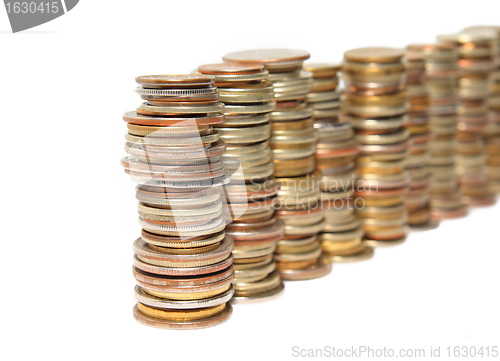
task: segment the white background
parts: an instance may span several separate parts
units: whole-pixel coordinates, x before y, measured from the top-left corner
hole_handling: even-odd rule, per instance
[[[279,360],[292,359],[292,346],[304,348],[367,346],[395,348],[426,348],[453,346],[500,346],[499,237],[500,206],[477,210],[464,219],[443,223],[439,229],[425,233],[412,233],[406,244],[388,249],[378,249],[373,260],[363,263],[335,266],[332,274],[324,279],[286,284],[285,294],[276,300],[260,304],[235,306],[231,321],[215,328],[196,331],[169,331],[146,327],[133,321],[132,242],[139,234],[133,185],[118,164],[123,152],[125,125],[120,116],[142,102],[134,91],[136,75],[191,72],[199,64],[218,62],[225,53],[251,48],[286,47],[308,49],[314,61],[340,61],[343,51],[359,46],[376,45],[401,47],[414,42],[433,42],[437,34],[454,32],[470,25],[499,23],[500,5],[497,1],[306,1],[93,1],[85,0],[63,17],[26,32],[11,35],[6,13],[0,8],[0,91],[2,142],[2,258],[0,262],[2,283],[1,359],[100,360],[157,360],[198,359]]]

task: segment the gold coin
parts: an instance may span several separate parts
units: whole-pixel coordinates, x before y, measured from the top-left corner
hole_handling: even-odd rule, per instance
[[[180,300],[199,300],[216,296],[225,292],[231,287],[231,283],[221,288],[214,290],[202,292],[186,293],[181,293],[163,292],[147,289],[143,287],[143,291],[148,294],[152,296],[165,299]]]
[[[147,306],[139,302],[138,301],[137,306],[138,310],[143,314],[147,316],[159,319],[177,321],[185,321],[196,320],[211,317],[218,314],[222,312],[226,306],[225,303],[217,306],[206,308],[187,310],[163,309]]]
[[[314,78],[323,78],[336,77],[338,72],[341,70],[341,64],[333,63],[311,63],[309,62],[304,64],[303,68],[307,71],[312,72]]]
[[[393,48],[379,47],[367,47],[365,48],[360,48],[349,50],[344,53],[344,58],[349,61],[365,63],[385,63],[398,62],[403,58],[404,54],[404,50],[400,49]]]

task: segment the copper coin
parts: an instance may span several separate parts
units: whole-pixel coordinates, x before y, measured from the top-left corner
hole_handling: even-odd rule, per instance
[[[400,238],[388,239],[374,239],[366,238],[365,241],[368,246],[375,247],[386,247],[399,245],[405,242],[406,240],[406,235],[402,235]]]
[[[433,208],[431,212],[432,218],[439,220],[452,219],[460,218],[465,217],[468,213],[468,209],[465,205],[461,207],[456,209],[445,209]]]
[[[224,115],[222,114],[199,115],[182,117],[177,116],[173,117],[161,117],[140,115],[135,111],[128,111],[123,116],[123,120],[128,123],[141,125],[156,126],[176,126],[180,127],[184,126],[189,127],[200,125],[206,125],[219,124],[224,122]]]
[[[181,74],[174,75],[160,75],[140,76],[135,79],[137,83],[141,84],[144,88],[173,87],[194,87],[192,86],[208,87],[212,85],[214,79],[213,76],[207,75]]]

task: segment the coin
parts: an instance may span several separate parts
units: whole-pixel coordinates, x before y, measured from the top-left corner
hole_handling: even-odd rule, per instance
[[[322,258],[318,260],[313,264],[305,268],[297,269],[284,269],[280,270],[280,275],[282,279],[290,281],[307,280],[323,277],[331,273],[332,265],[327,260]]]
[[[344,59],[348,61],[364,63],[387,63],[398,62],[403,58],[404,54],[402,50],[393,48],[375,47],[371,47],[367,48],[362,48],[350,50],[344,53]]]
[[[334,231],[331,235],[353,232],[362,227],[366,239],[382,239],[405,236],[407,216],[404,207],[407,188],[411,179],[407,171],[409,156],[416,153],[409,139],[416,129],[410,121],[416,119],[413,113],[417,104],[408,102],[408,96],[415,94],[422,97],[417,88],[404,89],[406,78],[419,79],[419,74],[415,74],[412,63],[408,61],[410,67],[406,70],[403,60],[405,53],[402,49],[384,48],[359,48],[345,52],[342,67],[342,76],[346,85],[345,101],[342,107],[344,120],[352,122],[356,139],[360,144],[357,165],[357,179],[354,195],[355,211],[347,212],[343,223],[337,224],[333,222],[325,228]],[[333,256],[349,256],[359,254],[361,260],[371,256],[371,251],[367,250],[365,241],[357,241],[358,238],[348,239],[344,250],[339,249],[343,244],[334,244],[326,239],[323,247]],[[398,208],[398,218],[386,217],[393,208]],[[380,213],[366,212],[364,209],[381,209]],[[354,213],[360,221],[355,222]],[[384,214],[384,219],[379,219],[380,214]],[[419,66],[418,59],[412,58]],[[329,233],[324,233],[327,238]]]
[[[162,75],[140,76],[136,78],[136,82],[141,85],[145,88],[176,88],[191,87],[202,88],[211,86],[213,82],[214,78],[208,75],[189,75],[179,74],[177,75]]]
[[[163,127],[168,126],[191,127],[199,125],[209,125],[221,123],[225,120],[223,114],[215,114],[205,115],[201,114],[194,117],[156,117],[141,115],[135,112],[131,111],[124,114],[123,119],[128,123],[142,125],[154,126]]]
[[[156,317],[151,317],[139,311],[138,306],[134,306],[134,318],[139,322],[149,326],[161,328],[176,329],[195,329],[211,327],[215,326],[224,322],[231,316],[232,308],[230,304],[226,304],[222,312],[206,318],[185,321],[181,320],[166,320]]]
[[[231,53],[224,56],[222,60],[232,63],[255,64],[263,64],[267,69],[282,68],[294,68],[294,65],[302,66],[302,62],[310,58],[310,54],[307,52],[302,50],[290,49],[263,49],[261,50],[250,50]]]

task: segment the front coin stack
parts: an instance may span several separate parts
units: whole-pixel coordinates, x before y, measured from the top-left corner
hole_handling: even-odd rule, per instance
[[[279,276],[273,256],[279,240],[283,237],[285,227],[282,221],[277,219],[274,209],[278,188],[275,182],[270,179],[273,173],[272,151],[269,145],[269,139],[271,134],[270,113],[275,107],[273,86],[268,79],[268,71],[260,64],[248,65],[223,63],[204,65],[198,68],[199,73],[213,75],[221,101],[225,103],[225,123],[214,125],[227,146],[223,159],[225,167],[232,172],[232,181],[226,188],[226,194],[231,212],[232,222],[226,227],[226,232],[234,241],[233,255],[235,275],[234,284],[235,289],[234,300],[259,299],[272,296],[283,290],[283,285]]]
[[[314,171],[314,156],[318,136],[313,126],[312,109],[306,105],[305,99],[313,85],[312,73],[302,70],[303,61],[309,58],[309,53],[299,50],[270,49],[238,52],[226,55],[223,59],[227,62],[252,65],[263,64],[270,74],[269,78],[273,84],[277,103],[276,110],[271,113],[271,123],[272,129],[271,144],[274,160],[274,175],[281,188],[278,194],[279,203],[277,213],[286,225],[284,238],[279,242],[275,257],[281,277],[287,280],[316,278],[328,274],[331,268],[321,256],[321,250],[317,236],[323,225],[323,213],[319,204],[319,196],[316,179],[311,176]]]
[[[324,254],[332,261],[355,261],[370,258],[373,254],[373,248],[367,247],[363,239],[363,231],[354,211],[353,193],[356,176],[356,158],[360,150],[350,123],[340,116],[340,93],[337,89],[339,82],[337,75],[341,65],[320,63],[305,64],[304,69],[313,73],[314,81],[313,90],[307,96],[307,101],[314,110],[314,127],[318,130],[319,138],[315,155],[316,159],[316,170],[320,177],[320,186],[322,207],[325,212],[325,225],[322,232],[319,236]]]
[[[431,211],[433,219],[439,220],[462,217],[466,215],[468,210],[462,199],[455,167],[455,148],[457,128],[458,82],[458,72],[457,67],[458,53],[456,47],[452,44],[416,44],[409,46],[410,50],[423,54],[425,63],[425,85],[429,95],[429,121],[433,137],[430,146],[431,157],[429,163],[431,167],[433,178],[431,188]]]
[[[216,325],[228,319],[233,309],[228,303],[234,292],[232,284],[234,278],[232,264],[233,240],[224,234],[225,222],[222,216],[223,209],[220,194],[215,188],[228,182],[228,175],[222,164],[222,155],[226,147],[212,126],[224,122],[224,104],[218,101],[218,95],[213,84],[213,77],[204,75],[140,76],[135,80],[141,85],[137,90],[145,102],[134,112],[125,113],[124,119],[127,123],[126,150],[130,155],[122,160],[125,172],[138,182],[136,196],[139,201],[139,220],[142,227],[142,235],[134,243],[134,275],[138,284],[134,290],[138,302],[134,310],[134,316],[138,321],[147,325],[165,328],[201,328]]]
[[[486,149],[488,156],[487,173],[491,190],[500,195],[500,58],[499,54],[500,48],[500,26],[476,26],[465,29],[465,31],[473,32],[477,31],[480,32],[489,31],[496,35],[496,46],[497,68],[492,74],[491,91],[489,101],[489,105],[491,113],[490,121],[484,132],[484,139],[486,143]]]
[[[488,102],[490,91],[490,78],[496,66],[495,50],[496,42],[495,35],[490,32],[479,33],[475,32],[443,35],[437,38],[442,42],[457,45],[459,54],[458,66],[459,70],[459,89],[460,101],[458,109],[458,119],[457,170],[463,199],[466,204],[474,206],[489,205],[494,204],[496,200],[495,195],[490,189],[486,172],[487,155],[482,135],[489,122],[489,106]]]
[[[430,156],[430,146],[431,136],[428,111],[429,105],[429,96],[425,84],[425,58],[423,53],[413,50],[412,46],[408,46],[405,56],[407,64],[406,81],[406,89],[410,106],[408,114],[408,121],[407,128],[410,134],[410,154],[406,162],[406,168],[409,174],[411,181],[409,190],[406,199],[406,204],[409,218],[408,222],[411,227],[428,229],[437,227],[437,221],[432,219],[430,205],[430,193],[432,178],[431,170],[429,166]]]
[[[345,99],[343,105],[343,113],[353,124],[360,147],[360,155],[357,162],[358,176],[355,193],[361,203],[357,202],[357,213],[362,222],[366,241],[371,245],[395,244],[406,240],[408,218],[405,201],[409,180],[405,167],[409,146],[409,132],[405,127],[408,108],[407,96],[404,90],[405,82],[405,69],[402,59],[404,54],[402,50],[390,48],[360,48],[347,51],[344,55],[344,60],[342,68],[342,75],[345,85]]]

